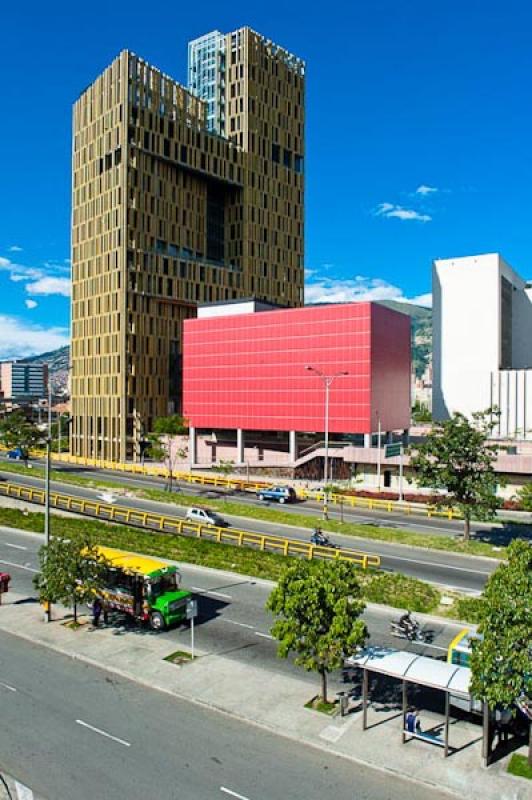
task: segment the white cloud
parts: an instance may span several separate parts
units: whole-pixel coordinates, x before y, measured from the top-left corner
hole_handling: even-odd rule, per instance
[[[23,248],[17,245],[13,245],[8,248],[9,253],[10,252],[22,252]]]
[[[19,318],[0,314],[0,359],[22,358],[59,348],[69,343],[69,334],[68,329],[60,327],[45,328],[25,321]]]
[[[432,187],[428,185],[422,184],[415,190],[415,194],[424,196],[436,193],[440,190],[436,187]]]
[[[37,307],[38,305],[39,304],[35,301],[31,299],[26,299],[25,302],[26,307],[29,309],[33,309]]]
[[[412,298],[407,298],[399,287],[379,278],[370,278],[359,275],[352,279],[341,279],[337,280],[324,277],[306,284],[305,289],[305,300],[306,304],[319,303],[330,303],[353,302],[392,300],[419,305],[430,306],[431,294],[425,294]]]
[[[423,293],[425,294],[418,295],[410,299],[406,299],[404,302],[410,303],[416,305],[422,306],[428,308],[432,308],[432,293]]]
[[[46,269],[29,267],[16,263],[5,257],[0,257],[0,270],[9,273],[10,280],[14,282],[27,282],[34,281],[25,287],[29,294],[59,294],[67,297],[70,296],[70,280],[65,277],[60,277],[66,273],[70,273],[70,268],[63,264],[59,264],[52,262],[45,262]]]
[[[70,297],[71,291],[71,282],[68,278],[47,277],[43,277],[36,281],[37,282],[27,284],[25,288],[28,293],[34,295],[61,295],[66,297]]]
[[[388,218],[397,218],[403,220],[414,220],[422,222],[429,222],[432,218],[430,215],[421,213],[413,209],[407,209],[401,206],[393,204],[387,202],[379,203],[379,205],[374,212],[374,216],[380,216]]]

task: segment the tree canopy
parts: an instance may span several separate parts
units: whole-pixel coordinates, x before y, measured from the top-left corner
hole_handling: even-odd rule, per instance
[[[0,441],[9,449],[14,449],[19,448],[24,459],[27,460],[30,449],[44,442],[46,438],[46,433],[39,429],[32,421],[28,419],[22,411],[18,410],[7,415],[4,419],[0,421]]]
[[[286,659],[292,651],[295,655],[295,663],[308,671],[317,671],[321,677],[321,698],[327,703],[327,676],[329,672],[342,666],[345,658],[365,643],[368,636],[366,625],[360,618],[365,606],[361,598],[361,588],[354,567],[346,562],[336,561],[327,562],[299,561],[286,568],[267,602],[267,607],[277,618],[270,632],[279,641],[278,656]]]
[[[532,544],[522,539],[515,539],[508,548],[508,558],[489,578],[481,599],[479,632],[482,638],[474,641],[471,660],[472,678],[471,691],[477,697],[485,701],[491,709],[498,707],[512,708],[518,699],[532,700]],[[532,766],[532,738],[529,749],[529,762]]]
[[[173,437],[188,433],[188,422],[178,415],[167,416],[154,419],[153,431],[148,434],[149,448],[149,452],[154,459],[164,462],[168,472],[168,487],[171,492],[172,489],[173,475],[174,469],[177,459],[182,459],[186,458],[188,452],[188,448],[178,448],[174,446]]]
[[[495,516],[497,505],[497,486],[500,481],[493,468],[499,447],[487,443],[486,439],[491,433],[497,413],[493,408],[475,413],[471,421],[459,413],[455,413],[448,421],[436,422],[424,442],[411,448],[412,456],[410,462],[419,486],[446,490],[447,494],[441,497],[440,504],[458,507],[464,518],[464,539],[469,540],[471,519],[489,520]]]
[[[39,549],[40,572],[35,579],[35,585],[38,590],[41,602],[60,603],[73,608],[75,622],[77,622],[77,606],[82,603],[92,603],[95,597],[101,594],[108,565],[98,554],[94,541],[89,534],[83,533],[68,538],[57,536],[52,537],[48,545],[44,545]]]

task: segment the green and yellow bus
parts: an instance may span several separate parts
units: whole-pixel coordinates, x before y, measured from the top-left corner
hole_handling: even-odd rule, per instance
[[[448,649],[447,662],[461,666],[470,667],[470,660],[472,649],[471,642],[475,639],[479,639],[480,635],[469,629],[462,629],[451,642]]]
[[[192,597],[191,592],[180,588],[180,574],[177,567],[153,558],[108,547],[97,546],[98,553],[108,566],[105,577],[105,585],[102,591],[101,599],[105,609],[117,610],[127,614],[140,621],[149,623],[153,630],[162,630],[186,619],[186,604]]]

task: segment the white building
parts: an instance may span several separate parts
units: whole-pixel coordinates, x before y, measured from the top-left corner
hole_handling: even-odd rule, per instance
[[[532,285],[525,282],[497,253],[434,261],[433,267],[433,417],[437,420],[447,419],[454,411],[468,415],[496,405],[502,414],[494,432],[496,436],[532,439]]]

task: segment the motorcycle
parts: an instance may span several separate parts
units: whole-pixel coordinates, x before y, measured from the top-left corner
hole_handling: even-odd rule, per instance
[[[338,549],[340,546],[330,541],[329,537],[316,528],[310,538],[310,542],[315,545],[333,548]]]
[[[416,620],[411,620],[411,622],[403,623],[399,620],[390,622],[390,631],[392,635],[406,639],[412,642],[425,642],[425,635],[419,624]]]

